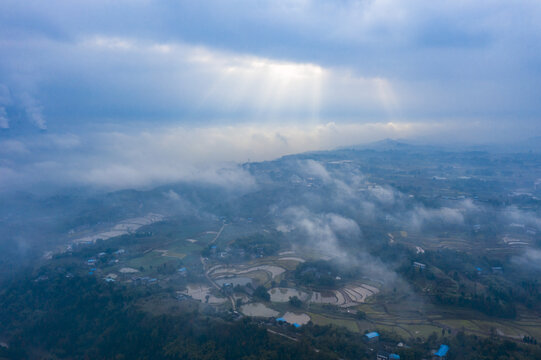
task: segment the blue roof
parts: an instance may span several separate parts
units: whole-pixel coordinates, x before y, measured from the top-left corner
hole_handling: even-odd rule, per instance
[[[281,317],[279,318],[277,318],[276,321],[281,322],[286,322],[285,318]]]
[[[216,247],[216,245],[212,245],[211,248],[211,249],[215,249]]]
[[[439,356],[441,357],[446,356],[447,353],[449,349],[449,346],[445,345],[442,344],[439,349],[435,354],[435,356]]]
[[[365,334],[366,337],[370,339],[377,337],[379,337],[379,333],[375,332],[372,332]]]
[[[186,267],[183,267],[181,268],[177,271],[182,272],[186,271]]]
[[[296,328],[300,328],[301,326],[301,325],[297,323],[293,323],[292,325]]]
[[[389,359],[394,359],[399,360],[400,358],[401,357],[397,354],[393,354],[395,353],[389,355]]]

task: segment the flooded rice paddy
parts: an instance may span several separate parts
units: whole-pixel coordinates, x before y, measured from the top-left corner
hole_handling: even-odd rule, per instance
[[[244,305],[243,305],[240,310],[244,315],[256,317],[276,317],[279,313],[276,311],[272,309],[261,303],[252,303]]]
[[[251,283],[252,283],[252,279],[248,277],[239,277],[235,276],[237,277],[225,277],[217,279],[215,281],[218,285],[222,286],[227,283],[231,283],[233,287],[238,285],[241,286],[245,286]]]
[[[191,297],[195,300],[198,300],[204,303],[207,303],[207,297],[208,295],[208,304],[215,305],[224,303],[228,299],[223,298],[219,298],[211,294],[211,287],[204,285],[199,285],[191,284],[193,285],[188,285],[186,290],[182,293]]]
[[[268,291],[270,298],[272,302],[288,302],[290,297],[297,296],[301,301],[305,301],[309,298],[308,294],[293,288],[273,288]]]
[[[296,314],[291,312],[287,312],[282,316],[288,323],[292,324],[297,323],[295,324],[303,325],[307,324],[310,320],[310,316],[304,313],[298,314]]]

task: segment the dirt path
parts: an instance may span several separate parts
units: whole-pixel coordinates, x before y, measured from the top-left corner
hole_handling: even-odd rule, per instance
[[[297,342],[300,340],[296,338],[295,338],[279,332],[272,330],[267,328],[267,331],[270,333],[284,337],[293,341]]]

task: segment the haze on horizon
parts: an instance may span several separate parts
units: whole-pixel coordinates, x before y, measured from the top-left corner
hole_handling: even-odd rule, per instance
[[[536,1],[452,1],[436,3],[424,0],[406,2],[386,1],[213,1],[95,1],[75,4],[69,1],[7,1],[0,5],[0,191],[49,183],[64,185],[93,185],[117,188],[142,186],[186,179],[216,179],[218,168],[230,167],[226,181],[240,181],[244,174],[234,165],[241,161],[270,159],[287,154],[364,143],[387,138],[401,138],[424,143],[475,144],[513,142],[540,136],[541,100],[541,4]]]

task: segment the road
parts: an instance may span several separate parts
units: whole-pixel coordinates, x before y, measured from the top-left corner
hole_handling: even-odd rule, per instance
[[[216,289],[221,290],[221,288],[209,275],[209,273],[206,267],[206,264],[203,257],[201,256],[200,255],[200,260],[203,266],[205,276],[207,279]],[[216,237],[208,244],[210,245],[214,244],[218,239],[222,233],[226,225],[225,223],[224,223],[216,235]],[[232,307],[233,310],[236,311],[236,304],[235,300],[232,296],[228,296],[229,299],[231,303]]]
[[[209,243],[211,244],[214,244],[216,242],[223,231],[226,225],[226,223],[223,223],[222,227],[220,229],[213,240]]]

